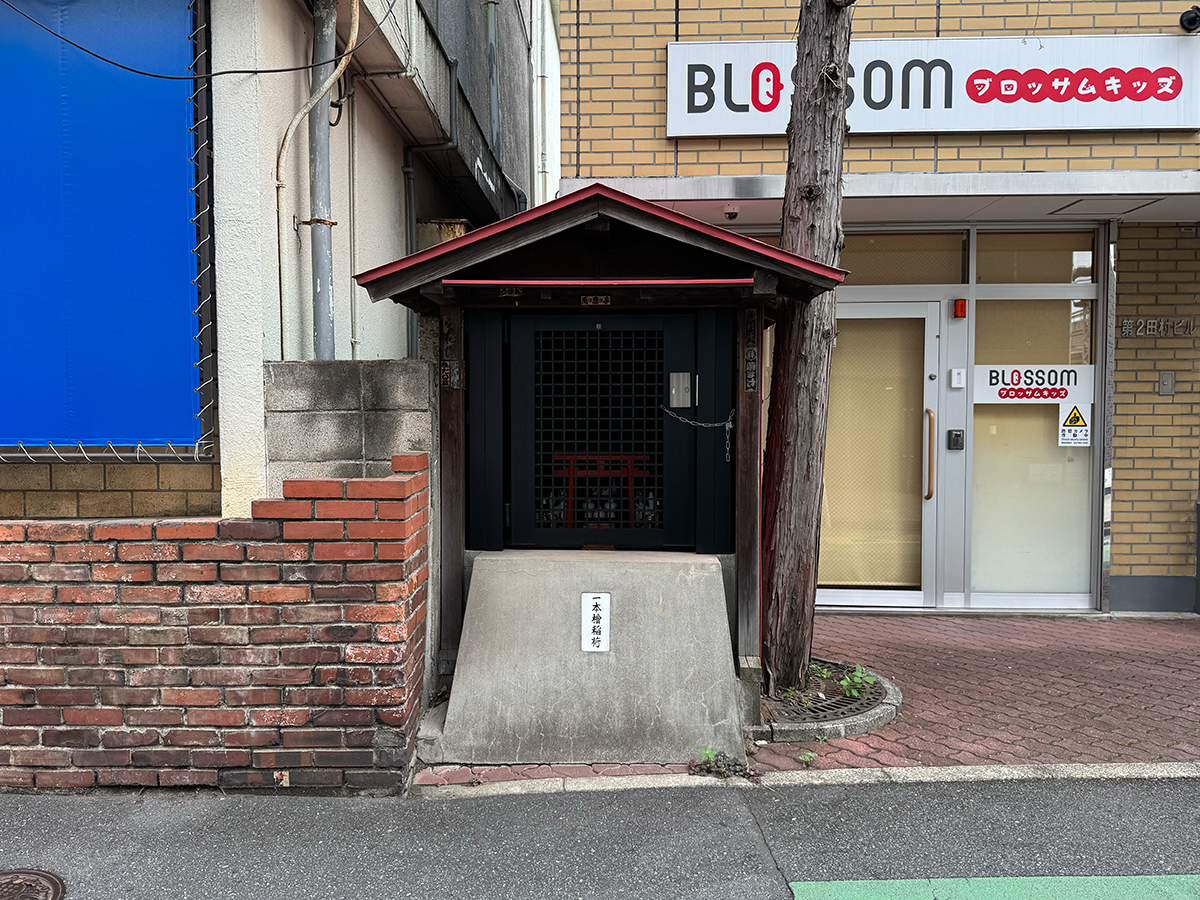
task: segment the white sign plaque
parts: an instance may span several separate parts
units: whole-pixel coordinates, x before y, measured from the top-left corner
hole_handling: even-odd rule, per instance
[[[1068,402],[1059,404],[1059,418],[1060,424],[1058,446],[1090,446],[1090,426],[1091,406]]]
[[[1200,127],[1200,54],[1191,35],[1114,35],[853,40],[847,82],[847,119],[852,133],[988,132],[1002,131],[1153,129],[1195,129]],[[796,41],[669,42],[667,64],[667,136],[783,135],[789,120]]]
[[[1012,364],[1008,365],[975,365],[974,403],[1055,403],[1069,406],[1077,403],[1082,408],[1093,402],[1094,366],[1065,365],[1061,366]]]
[[[604,591],[596,593],[583,593],[581,605],[582,614],[581,649],[588,652],[609,652],[610,614],[610,594]]]

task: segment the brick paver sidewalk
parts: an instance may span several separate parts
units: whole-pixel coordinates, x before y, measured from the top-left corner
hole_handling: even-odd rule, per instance
[[[891,679],[903,690],[903,708],[895,722],[864,736],[805,744],[772,744],[758,748],[751,764],[761,771],[799,768],[796,758],[807,751],[818,753],[814,768],[932,765],[1200,761],[1200,619],[1091,619],[1081,618],[817,615],[813,654],[838,661],[859,662]]]

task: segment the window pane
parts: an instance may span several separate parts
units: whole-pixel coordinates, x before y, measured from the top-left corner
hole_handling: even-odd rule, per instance
[[[1048,365],[1058,364],[1079,365],[1091,364],[1092,301],[1052,300],[981,300],[976,303],[976,337],[975,363],[979,365],[1011,364]]]
[[[977,239],[977,279],[979,283],[1089,283],[1093,281],[1092,263],[1093,233],[1089,232],[1047,232],[1029,233],[1017,232],[979,233]]]
[[[847,285],[912,284],[956,284],[965,282],[964,267],[966,236],[963,232],[941,233],[906,232],[902,233],[853,233],[845,235],[845,246],[840,256],[839,266],[850,271]]]

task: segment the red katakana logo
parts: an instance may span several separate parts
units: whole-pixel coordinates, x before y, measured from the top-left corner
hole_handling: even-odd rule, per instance
[[[1021,72],[1007,68],[996,72],[985,69],[977,70],[968,77],[966,87],[968,96],[977,103],[997,101],[1011,103],[1021,100],[1037,103],[1048,99],[1060,103],[1070,101],[1092,102],[1100,98],[1110,102],[1126,99],[1140,102],[1151,99],[1166,101],[1175,99],[1183,87],[1183,78],[1176,69],[1168,66],[1152,70],[1141,66],[1126,70],[1111,67],[1101,70],[1082,68],[1076,71],[1060,68],[1047,71],[1035,68]]]

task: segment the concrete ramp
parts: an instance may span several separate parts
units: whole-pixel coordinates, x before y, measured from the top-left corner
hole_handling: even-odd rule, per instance
[[[720,564],[716,557],[681,553],[582,551],[506,551],[482,553],[475,559],[452,693],[441,737],[421,752],[426,761],[503,764],[508,763],[687,762],[708,747],[744,761],[739,685],[735,676]],[[609,593],[609,651],[583,651],[582,594]]]

